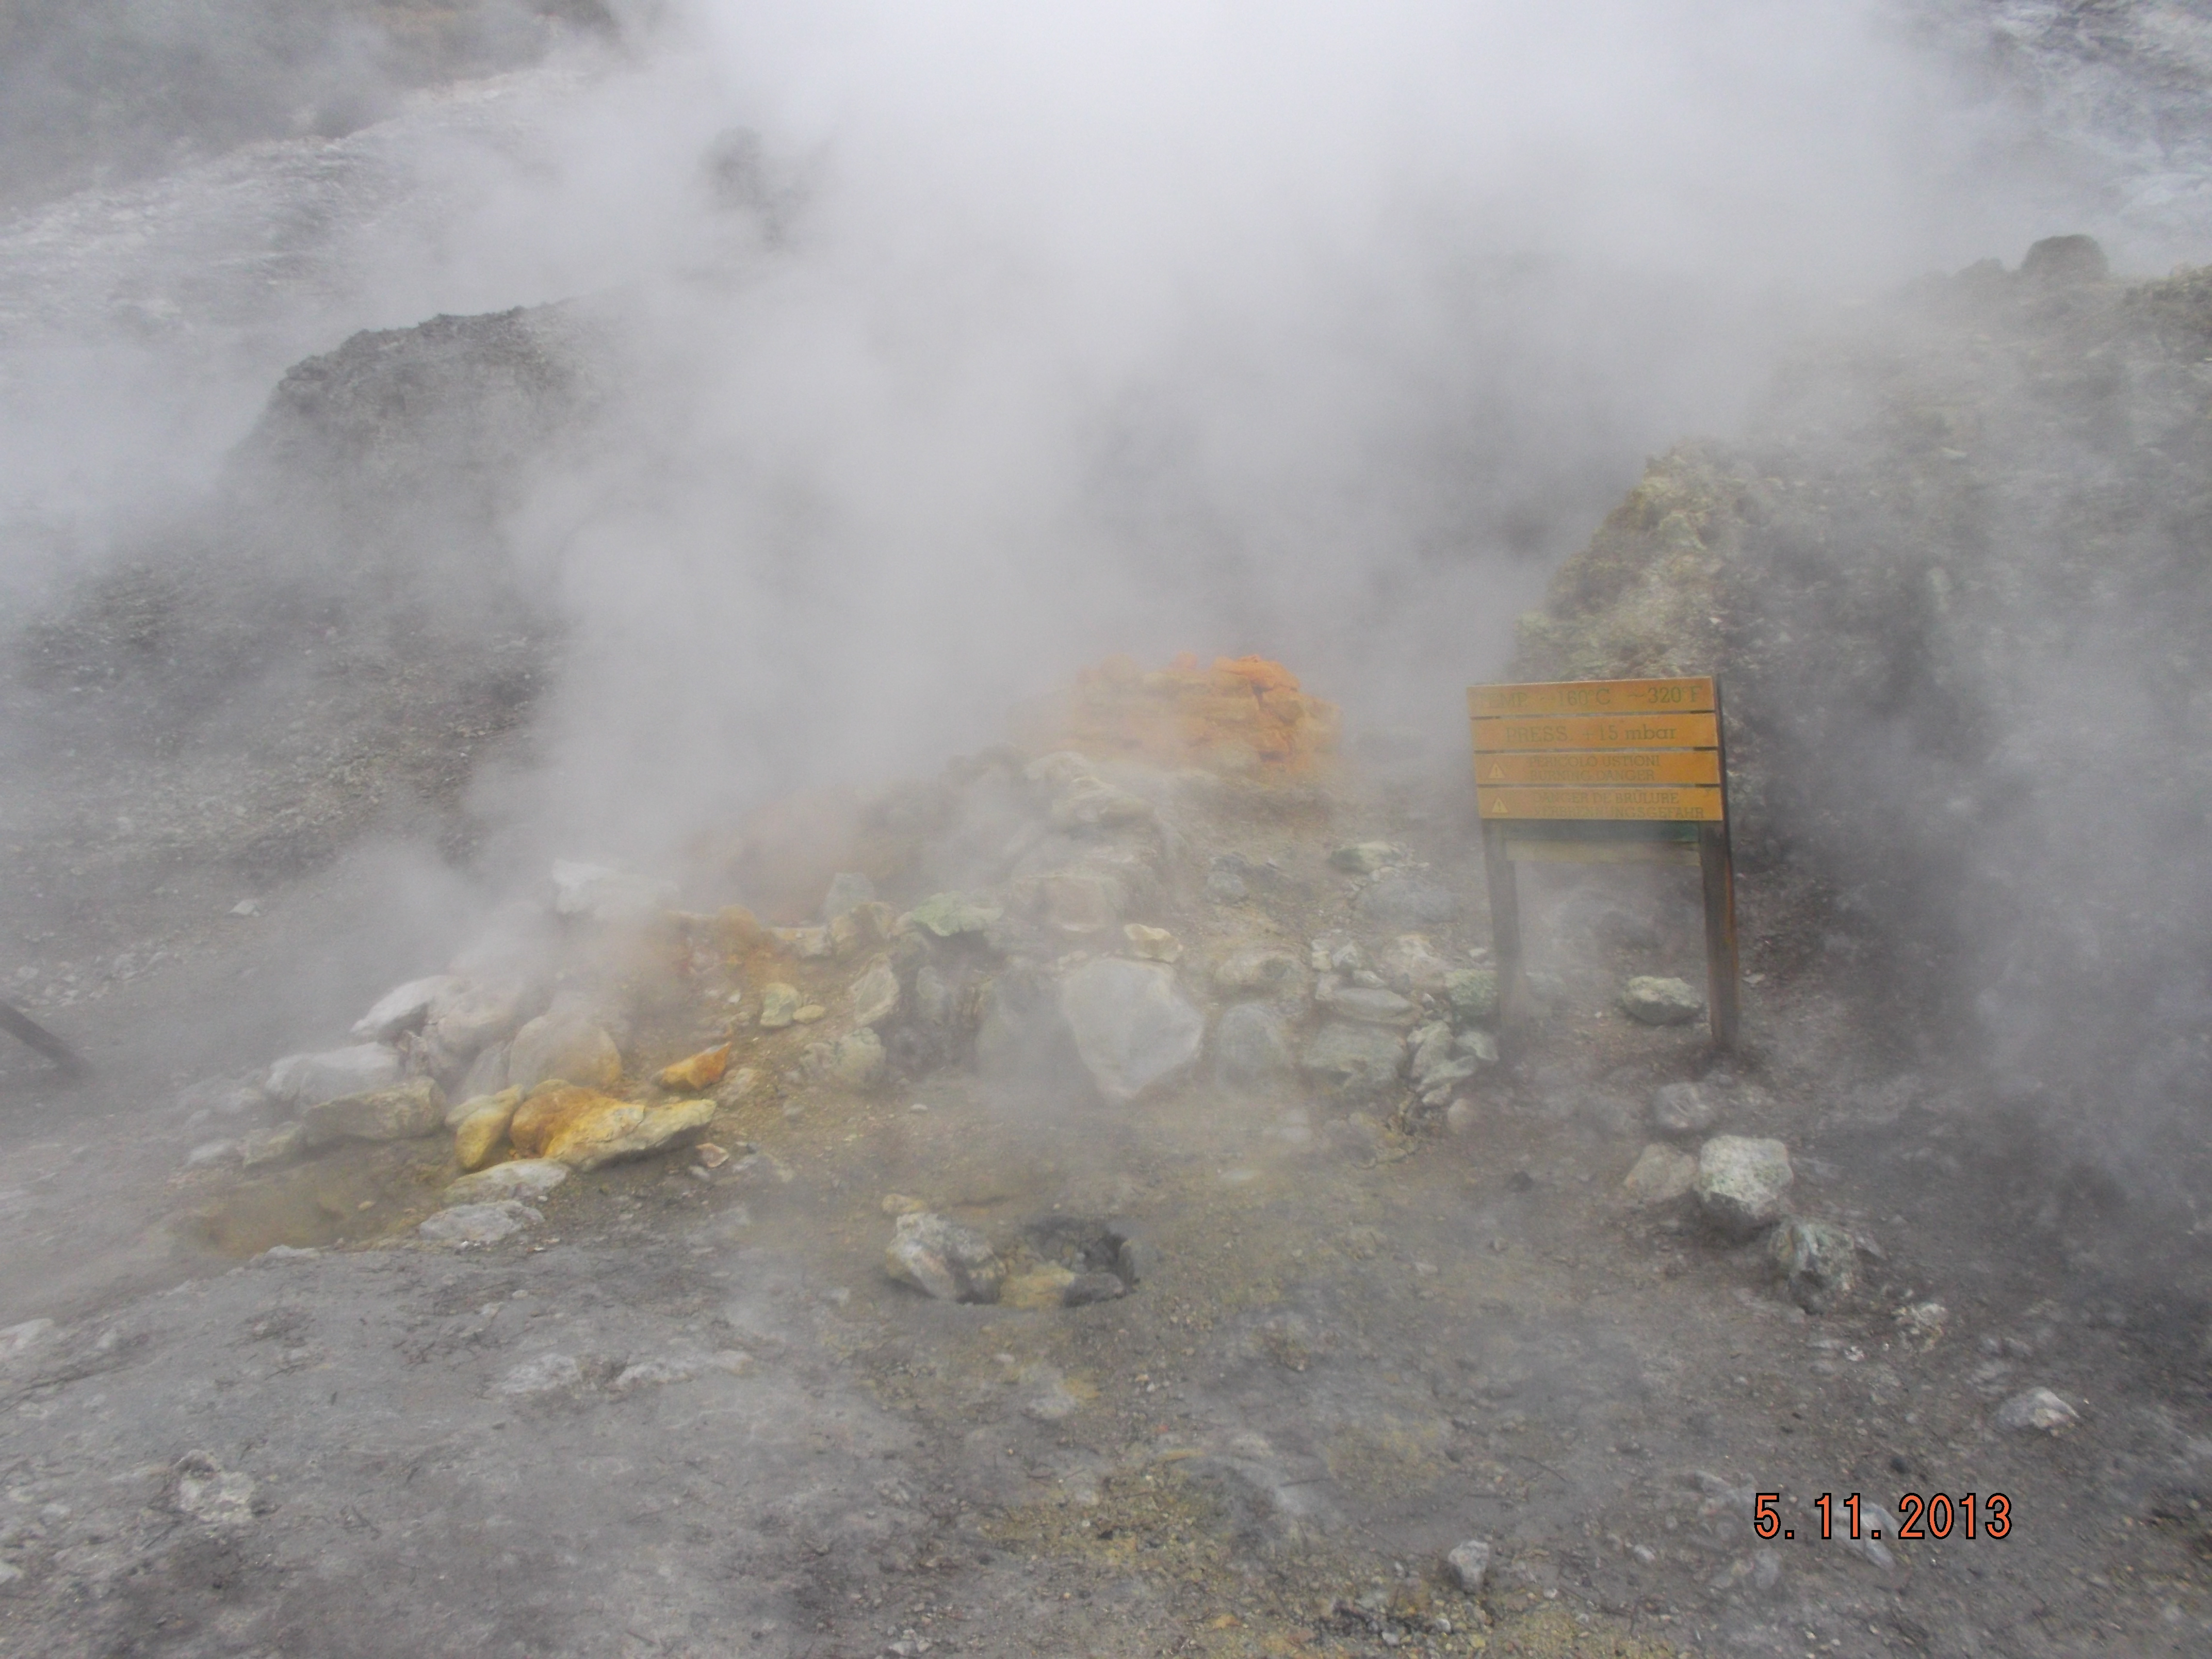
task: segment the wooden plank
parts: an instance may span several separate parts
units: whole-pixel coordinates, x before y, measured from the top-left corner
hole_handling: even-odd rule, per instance
[[[1700,863],[1699,849],[1695,844],[1673,842],[1585,842],[1559,840],[1510,839],[1505,842],[1506,856],[1515,863],[1600,864],[1665,864],[1697,867]]]
[[[1711,712],[1649,715],[1478,718],[1473,721],[1474,747],[1479,753],[1503,750],[1558,750],[1667,748],[1717,748],[1719,737],[1717,718]]]
[[[1508,853],[1504,824],[1482,824],[1486,878],[1490,912],[1492,953],[1498,975],[1498,1026],[1500,1036],[1509,1045],[1517,1046],[1517,1030],[1528,1006],[1522,976],[1522,948],[1517,899],[1517,878]]]
[[[1718,787],[1522,787],[1477,788],[1480,815],[1484,820],[1504,819],[1658,820],[1691,822],[1721,822],[1724,814],[1723,794]]]
[[[1475,762],[1477,783],[1485,787],[1517,784],[1583,785],[1718,785],[1722,779],[1718,750],[1647,750],[1483,753]]]
[[[1470,687],[1468,695],[1470,717],[1519,716],[1578,713],[1604,714],[1708,712],[1717,708],[1714,683],[1711,677],[1495,684]]]
[[[1725,823],[1701,825],[1700,844],[1708,978],[1709,1027],[1713,1045],[1721,1051],[1731,1051],[1737,1044],[1740,1019],[1740,970],[1730,842]]]

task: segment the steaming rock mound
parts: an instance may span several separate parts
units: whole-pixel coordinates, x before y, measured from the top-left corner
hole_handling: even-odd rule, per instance
[[[522,727],[546,683],[559,640],[551,613],[514,561],[501,520],[563,449],[592,404],[592,331],[573,312],[558,307],[433,320],[408,330],[362,333],[289,372],[204,508],[137,549],[112,572],[8,642],[12,679],[33,696],[10,756],[13,838],[64,853],[77,881],[94,872],[227,868],[252,877],[313,866],[377,823],[418,826],[453,847],[473,833],[461,810],[466,782],[501,738]],[[36,892],[67,884],[49,871],[28,884]]]
[[[1518,673],[1529,678],[1716,671],[1724,678],[1739,837],[1747,858],[1796,884],[1796,909],[1753,948],[1755,968],[1856,961],[1886,1040],[1975,1054],[1993,1066],[1998,1094],[2100,1126],[2082,1139],[2104,1162],[2136,1162],[2142,1135],[2203,1132],[2204,961],[2212,885],[2173,851],[2200,835],[2212,770],[2212,271],[2185,270],[2159,283],[2115,282],[2086,237],[2039,242],[2016,272],[1987,263],[1918,286],[1786,368],[1742,445],[1690,444],[1662,458],[1554,583],[1547,613],[1524,619]]]

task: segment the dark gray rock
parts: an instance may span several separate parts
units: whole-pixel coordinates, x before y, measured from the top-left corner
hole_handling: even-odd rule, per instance
[[[1380,876],[1355,897],[1352,908],[1362,918],[1375,924],[1396,927],[1441,927],[1456,920],[1460,913],[1459,899],[1449,889],[1425,877],[1404,870],[1391,870]]]
[[[1455,1022],[1461,1024],[1486,1024],[1494,1020],[1498,1015],[1499,990],[1498,972],[1492,968],[1472,968],[1454,970],[1445,975],[1443,991],[1451,1006]]]
[[[1830,1222],[1792,1217],[1775,1228],[1770,1248],[1778,1271],[1784,1276],[1792,1298],[1809,1312],[1824,1312],[1837,1301],[1850,1295],[1856,1285],[1856,1246],[1847,1230]]]

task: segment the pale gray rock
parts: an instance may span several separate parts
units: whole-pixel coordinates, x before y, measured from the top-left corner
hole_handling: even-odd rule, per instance
[[[1314,1036],[1300,1059],[1301,1069],[1332,1095],[1342,1101],[1363,1101],[1396,1088],[1406,1061],[1405,1037],[1387,1026],[1331,1019]]]
[[[542,1198],[565,1182],[572,1173],[568,1165],[554,1159],[513,1160],[457,1179],[444,1189],[441,1200],[448,1206],[517,1199]]]
[[[264,1085],[267,1093],[283,1105],[295,1108],[384,1088],[398,1083],[402,1076],[402,1060],[396,1049],[373,1042],[331,1051],[293,1054],[272,1064]]]
[[[1630,1017],[1645,1024],[1668,1025],[1689,1023],[1705,1012],[1704,997],[1691,985],[1680,978],[1640,975],[1630,978],[1620,996],[1620,1006]]]
[[[510,1199],[483,1202],[463,1204],[443,1209],[422,1222],[417,1229],[420,1236],[436,1243],[489,1243],[497,1242],[544,1222],[542,1212],[518,1200]]]
[[[507,1087],[508,1045],[499,1042],[482,1050],[470,1065],[456,1091],[457,1097],[464,1101],[498,1093]]]
[[[1377,970],[1390,988],[1409,997],[1444,992],[1453,969],[1425,934],[1402,934],[1381,952],[1376,963]]]
[[[1833,1223],[1792,1217],[1775,1227],[1770,1248],[1778,1271],[1784,1279],[1792,1298],[1809,1312],[1822,1313],[1856,1288],[1856,1245],[1849,1231]]]
[[[864,1026],[832,1043],[823,1073],[825,1082],[852,1093],[864,1093],[881,1082],[886,1073],[886,1056],[884,1044],[874,1030]]]
[[[514,983],[465,981],[434,1000],[421,1033],[422,1042],[435,1069],[447,1074],[465,1066],[488,1046],[513,1036],[522,1018],[523,988]]]
[[[580,1086],[610,1088],[620,1079],[622,1061],[616,1042],[590,1014],[582,1009],[556,1009],[525,1024],[515,1036],[507,1054],[506,1085],[527,1091],[545,1080],[562,1079]]]
[[[463,989],[466,982],[453,975],[441,975],[414,980],[386,992],[351,1029],[350,1035],[362,1043],[392,1043],[401,1034],[421,1030],[441,998],[450,998]]]
[[[1716,1107],[1704,1089],[1695,1082],[1679,1082],[1661,1086],[1653,1096],[1650,1114],[1652,1128],[1667,1134],[1700,1134],[1711,1127],[1717,1116]]]
[[[580,1386],[584,1380],[581,1364],[576,1358],[563,1353],[551,1352],[537,1356],[510,1369],[495,1386],[495,1393],[510,1396],[526,1396],[556,1392]]]
[[[1404,848],[1387,842],[1370,841],[1339,847],[1329,854],[1328,861],[1334,869],[1357,875],[1370,875],[1407,861],[1408,854]]]
[[[563,918],[605,924],[633,923],[669,908],[678,895],[675,884],[600,865],[562,860],[551,866],[555,914]]]
[[[894,1016],[900,1007],[902,994],[898,980],[888,958],[879,957],[856,979],[851,989],[854,1019],[863,1027],[876,1027]]]
[[[1412,1024],[1419,1012],[1413,1003],[1385,988],[1354,986],[1325,986],[1321,1000],[1332,1018],[1401,1027]]]
[[[2054,1435],[2062,1434],[2079,1423],[2079,1414],[2070,1404],[2050,1389],[2037,1387],[2015,1395],[2003,1403],[1994,1414],[1995,1426],[2009,1432],[2034,1431]]]
[[[443,1128],[447,1098],[434,1079],[422,1077],[396,1086],[317,1103],[301,1109],[298,1124],[311,1143],[318,1145],[344,1139],[385,1141],[415,1139]]]
[[[826,926],[863,904],[875,902],[877,896],[872,880],[864,873],[840,872],[832,878],[822,908],[822,919]]]
[[[1780,1140],[1721,1135],[1707,1140],[1699,1149],[1696,1190],[1701,1211],[1723,1232],[1739,1238],[1749,1238],[1778,1221],[1784,1214],[1788,1190],[1794,1177],[1786,1146]]]
[[[757,1024],[763,1031],[787,1028],[793,1024],[797,1012],[803,1005],[803,998],[796,988],[783,982],[771,982],[763,986]]]
[[[885,1268],[891,1277],[939,1299],[967,1303],[995,1302],[1006,1273],[1003,1264],[982,1235],[930,1212],[917,1212],[899,1217],[895,1235],[884,1255]]]
[[[1462,1594],[1472,1596],[1480,1595],[1484,1587],[1492,1557],[1492,1546],[1486,1540],[1471,1540],[1456,1546],[1445,1556],[1446,1566],[1453,1582]]]
[[[1162,964],[1100,957],[1076,969],[1061,981],[1057,1002],[1078,1053],[1102,1097],[1115,1103],[1127,1102],[1182,1072],[1198,1056],[1205,1032],[1205,1018],[1178,990],[1172,969]]]
[[[1248,1003],[1234,1006],[1222,1015],[1214,1033],[1214,1075],[1217,1087],[1233,1094],[1262,1094],[1274,1091],[1290,1079],[1295,1066],[1289,1034],[1281,1017],[1263,1004]]]
[[[1648,1145],[1623,1182],[1622,1191],[1630,1204],[1641,1207],[1662,1205],[1680,1199],[1691,1191],[1697,1182],[1698,1159],[1677,1149],[1660,1143]]]

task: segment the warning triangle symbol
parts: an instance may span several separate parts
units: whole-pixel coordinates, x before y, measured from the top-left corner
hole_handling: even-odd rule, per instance
[[[1493,761],[1489,775],[1492,780],[1502,779],[1504,775],[1502,763]]]

